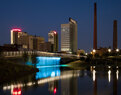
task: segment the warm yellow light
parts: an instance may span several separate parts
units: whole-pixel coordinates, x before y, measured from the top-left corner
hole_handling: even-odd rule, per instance
[[[111,49],[108,49],[108,52],[111,52]]]
[[[119,52],[119,49],[116,49],[116,52]]]
[[[97,50],[93,49],[93,53],[97,52],[95,51]]]
[[[108,79],[110,83],[111,80],[111,70],[109,70],[108,73]]]
[[[86,57],[88,54],[89,53],[85,53]]]
[[[93,70],[93,81],[95,81],[96,77],[96,72],[97,71]]]

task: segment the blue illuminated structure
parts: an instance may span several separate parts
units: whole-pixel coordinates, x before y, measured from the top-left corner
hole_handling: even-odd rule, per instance
[[[60,76],[61,72],[60,70],[61,64],[60,66],[60,59],[62,58],[58,57],[36,57],[37,62],[36,65],[36,66],[39,70],[40,71],[36,73],[36,79],[38,79],[50,77]],[[25,64],[29,65],[33,65],[31,61],[29,61]],[[61,65],[64,66],[64,67],[67,65]]]
[[[37,62],[36,66],[39,70],[40,71],[36,73],[36,79],[38,79],[50,77],[60,76],[60,59],[62,58],[58,57],[37,57]]]
[[[59,67],[42,67],[44,68],[39,68],[39,72],[36,73],[36,79],[38,79],[50,77],[60,76],[60,72],[61,74],[60,69]]]
[[[58,65],[60,64],[60,59],[62,58],[58,57],[37,57],[37,62],[36,66],[45,66]]]

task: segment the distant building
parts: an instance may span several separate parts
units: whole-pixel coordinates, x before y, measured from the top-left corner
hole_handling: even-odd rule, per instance
[[[28,50],[29,48],[29,35],[25,32],[19,32],[18,35],[18,43],[16,44],[21,45],[22,45],[22,48]]]
[[[56,31],[50,31],[48,34],[48,42],[51,42],[52,46],[53,51],[52,49],[52,51],[54,52],[58,52],[58,35]]]
[[[52,46],[51,42],[44,42],[46,43],[41,43],[40,46],[40,51],[51,52],[52,52]]]
[[[61,51],[64,51],[70,53],[76,53],[77,51],[77,22],[74,20],[70,18],[69,19],[69,23],[67,24],[61,24]]]
[[[45,38],[41,37],[34,36],[33,39],[33,44],[32,42],[33,46],[33,50],[39,50],[37,51],[41,50],[40,44],[43,43],[44,43],[44,39]]]
[[[11,44],[4,44],[4,46],[0,46],[0,51],[4,52],[5,51],[19,51],[21,49],[21,45]]]
[[[43,37],[35,36],[30,35],[25,32],[22,32],[21,29],[12,29],[11,32],[11,44],[16,45],[20,45],[21,46],[21,50],[40,50],[40,44],[43,43],[44,43],[44,38]]]
[[[11,32],[11,44],[18,44],[18,33],[21,32],[21,29],[12,29]]]

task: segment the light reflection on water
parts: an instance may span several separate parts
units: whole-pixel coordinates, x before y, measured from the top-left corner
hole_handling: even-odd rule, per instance
[[[42,67],[44,68],[39,68],[39,72],[36,73],[36,79],[38,79],[50,77],[60,76],[61,72],[60,73],[60,68],[58,67],[53,68],[55,67]]]
[[[102,70],[100,67],[99,71],[96,66],[91,66],[90,68],[83,70],[75,70],[67,69],[66,67],[61,67],[61,65],[57,64],[58,65],[46,66],[37,66],[38,69],[39,67],[39,72],[38,72],[32,77],[28,79],[26,83],[21,82],[9,84],[3,86],[3,91],[1,88],[0,95],[6,93],[5,95],[13,95],[13,92],[16,92],[15,88],[16,89],[21,89],[21,95],[60,95],[121,95],[120,89],[121,87],[121,82],[120,71],[119,67],[113,67],[109,66]],[[20,94],[15,94],[18,95]],[[65,64],[64,66],[66,66]],[[66,70],[64,69],[66,68]],[[33,79],[35,80],[32,80]],[[18,93],[18,90],[17,91]],[[2,94],[1,93],[2,91]]]
[[[43,95],[53,95],[55,92],[54,90],[56,89],[56,94],[54,95],[80,95],[82,92],[82,95],[119,95],[121,94],[120,90],[116,89],[121,87],[121,85],[117,84],[121,82],[121,78],[119,76],[119,69],[117,70],[113,70],[111,69],[107,70],[107,72],[96,71],[96,66],[91,72],[91,68],[90,71],[86,70],[67,70],[62,71],[58,68],[52,67],[51,66],[52,72],[48,70],[47,69],[48,67],[47,68],[43,68],[43,73],[46,69],[48,72],[50,72],[50,75],[46,77],[42,77],[40,73],[36,74],[37,81],[29,81],[25,84],[22,83],[16,84],[6,85],[3,87],[3,91],[5,92],[9,90],[11,91],[11,95],[13,95],[13,91],[16,91],[13,89],[17,88],[21,89],[22,93],[22,95],[33,95],[35,94],[28,94],[30,88],[26,91],[24,89],[25,85],[28,87],[32,87],[31,88],[30,92],[35,93],[37,94],[36,95],[40,95],[36,93],[38,92],[39,92],[39,88],[40,90],[45,87],[47,88],[40,93],[46,93]],[[58,71],[59,69],[60,73],[52,77],[51,76],[53,70]],[[35,92],[34,88],[35,89],[36,89],[38,88],[37,92]],[[40,77],[37,78],[37,74],[38,75],[40,74]],[[41,87],[42,83],[44,85]],[[36,88],[33,86],[36,85]],[[88,90],[88,92],[85,91]],[[1,93],[0,95],[2,95]],[[17,93],[16,95],[18,95]],[[49,85],[46,85],[47,84]],[[119,94],[116,94],[117,93]]]

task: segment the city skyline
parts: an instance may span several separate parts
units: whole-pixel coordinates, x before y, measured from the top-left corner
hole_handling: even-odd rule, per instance
[[[51,1],[42,1],[44,2],[36,1],[31,1],[27,2],[23,1],[18,1],[12,0],[14,1],[7,1],[9,2],[2,1],[0,5],[1,14],[0,19],[0,34],[1,32],[0,39],[0,45],[4,44],[5,43],[9,43],[10,37],[10,32],[9,34],[10,29],[16,27],[14,28],[19,27],[26,32],[33,35],[37,34],[36,35],[44,37],[47,42],[48,35],[47,35],[50,30],[55,30],[58,32],[59,36],[59,47],[60,45],[60,38],[61,30],[60,25],[67,22],[69,17],[71,17],[77,21],[78,25],[78,48],[83,49],[87,51],[93,48],[93,19],[94,7],[94,3],[96,0],[94,1],[86,0],[88,1],[78,1],[80,0],[74,1],[63,1],[63,0],[58,2],[54,0],[50,2]],[[117,19],[118,25],[118,48],[121,48],[121,39],[119,35],[121,35],[121,14],[120,9],[121,11],[121,4],[120,6],[121,1],[117,0],[113,1],[114,0],[108,0],[106,1],[102,0],[97,0],[97,26],[98,47],[100,46],[107,47],[111,46],[112,48],[113,34],[113,21]],[[13,4],[15,6],[10,6]],[[33,8],[30,6],[33,5]],[[61,6],[64,5],[63,7]],[[5,38],[6,35],[6,40]]]

